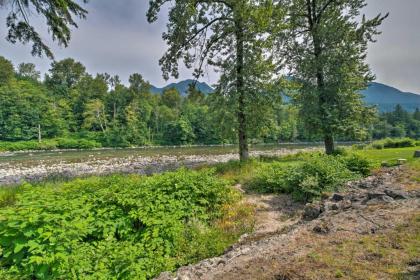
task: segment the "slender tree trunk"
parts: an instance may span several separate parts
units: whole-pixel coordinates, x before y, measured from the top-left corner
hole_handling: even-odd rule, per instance
[[[238,129],[239,151],[240,160],[243,161],[247,160],[249,157],[248,143],[247,132],[247,123],[245,111],[245,99],[244,76],[244,36],[243,31],[242,20],[238,19],[235,24],[235,29],[237,43],[236,48],[236,53],[237,57],[236,62],[236,83],[238,98],[238,109],[237,113],[238,123]]]

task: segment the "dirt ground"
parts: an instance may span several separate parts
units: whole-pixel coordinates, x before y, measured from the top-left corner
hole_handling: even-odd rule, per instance
[[[360,181],[349,183],[344,193],[333,194],[320,202],[308,205],[293,202],[287,195],[265,195],[247,194],[246,199],[257,206],[255,230],[253,234],[242,237],[239,242],[220,257],[204,260],[197,264],[180,268],[176,274],[164,273],[157,279],[164,280],[174,279],[181,280],[209,280],[213,279],[240,280],[272,279],[276,280],[307,279],[420,279],[420,184],[411,182],[404,178],[405,169],[394,169],[383,171]]]

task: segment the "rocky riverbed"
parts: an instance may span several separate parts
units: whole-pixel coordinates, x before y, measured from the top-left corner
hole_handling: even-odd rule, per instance
[[[55,177],[74,177],[88,175],[99,175],[117,173],[151,174],[176,169],[183,166],[188,167],[195,167],[206,164],[212,164],[225,162],[238,159],[237,153],[225,153],[227,154],[197,155],[164,155],[146,156],[132,155],[121,157],[114,157],[106,158],[98,157],[93,154],[77,160],[58,160],[51,161],[47,159],[35,160],[29,164],[26,162],[16,162],[12,161],[0,162],[0,185],[9,185],[18,184],[24,181],[32,182]],[[318,148],[304,148],[302,149],[284,149],[257,151],[250,152],[251,157],[268,156],[278,156],[313,150]]]
[[[391,250],[401,253],[404,247],[401,240],[392,238],[400,228],[410,229],[413,217],[420,218],[420,187],[407,189],[396,180],[405,169],[386,169],[380,173],[362,180],[348,183],[344,192],[332,194],[331,196],[313,204],[301,205],[295,203],[284,195],[277,196],[273,195],[246,195],[247,199],[257,206],[257,224],[254,234],[243,236],[237,244],[227,250],[224,255],[202,261],[196,264],[182,267],[175,273],[164,272],[156,279],[161,280],[216,280],[293,279],[395,279],[396,271],[381,269],[394,266],[401,261],[404,268],[397,279],[420,279],[420,256],[408,258],[407,262],[387,256],[383,256],[364,247],[362,242],[369,240],[382,240],[388,235],[392,244],[385,243],[379,250]],[[324,254],[328,256],[327,260],[333,261],[329,253],[345,260],[341,267],[343,271],[329,273],[328,268],[325,263],[318,264],[320,256]],[[363,265],[374,269],[369,272],[376,277],[359,276],[358,269]],[[347,244],[356,244],[349,246],[353,252],[343,251],[342,247]],[[356,265],[349,263],[344,257],[350,255],[350,261],[355,258]],[[361,244],[359,250],[357,250],[357,244]]]

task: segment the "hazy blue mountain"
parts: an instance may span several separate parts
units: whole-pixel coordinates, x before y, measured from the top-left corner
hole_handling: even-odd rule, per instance
[[[376,105],[380,111],[392,111],[397,104],[402,105],[406,110],[413,111],[418,107],[420,108],[420,94],[418,94],[407,92],[403,92],[393,87],[380,83],[373,82],[366,90],[362,91],[362,93],[365,97],[366,103],[370,105]],[[194,80],[189,79],[176,83],[172,83],[162,88],[159,88],[152,86],[150,90],[154,93],[161,93],[168,88],[176,88],[182,95],[186,95],[190,84],[194,83]],[[204,82],[196,82],[196,88],[206,94],[213,92],[213,88]],[[285,98],[284,101],[288,103],[289,98]]]
[[[407,92],[403,92],[393,87],[384,84],[373,82],[368,88],[362,92],[364,94],[366,103],[373,105],[377,105],[380,111],[392,111],[397,104],[401,105],[407,110],[414,111],[418,106],[420,109],[420,95],[418,94]]]
[[[170,88],[174,88],[178,90],[182,95],[186,95],[190,84],[194,83],[194,80],[190,79],[186,80],[184,80],[176,83],[172,83],[162,88],[154,87],[156,86],[151,86],[151,89],[152,93],[161,93],[166,89]],[[206,83],[197,81],[195,87],[199,90],[205,94],[209,94],[209,93],[213,92],[213,88],[211,87]]]

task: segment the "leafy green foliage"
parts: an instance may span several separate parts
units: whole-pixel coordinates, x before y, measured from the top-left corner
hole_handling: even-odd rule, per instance
[[[369,166],[369,162],[356,156],[352,156],[347,158],[339,156],[314,155],[307,157],[305,161],[286,165],[280,162],[276,162],[266,165],[260,169],[255,177],[250,183],[251,188],[260,192],[264,192],[271,193],[275,192],[282,193],[290,193],[297,200],[306,202],[320,197],[323,192],[334,191],[347,181],[358,178],[362,175],[366,175],[370,171]]]
[[[52,39],[57,41],[66,47],[70,41],[71,27],[77,27],[74,17],[84,18],[87,13],[79,4],[79,1],[67,0],[56,1],[50,0],[45,1],[27,0],[18,0],[14,1],[0,1],[0,7],[5,6],[10,10],[6,20],[8,33],[7,40],[13,44],[19,41],[25,44],[32,42],[32,55],[36,55],[40,56],[44,54],[50,58],[54,58],[50,49],[43,41],[42,37],[37,32],[34,27],[30,25],[28,15],[35,13],[44,17],[49,31],[52,35]],[[82,1],[87,3],[87,0]]]
[[[375,149],[394,148],[414,147],[418,146],[418,142],[412,139],[408,138],[388,138],[376,141],[370,144],[370,148],[371,147]]]
[[[51,139],[43,140],[40,142],[34,140],[28,141],[20,141],[14,142],[0,141],[0,151],[13,151],[36,150],[43,150],[66,149],[89,149],[98,148],[102,145],[97,141],[85,139],[60,138],[55,139]]]
[[[300,113],[307,128],[322,135],[324,139],[327,154],[332,154],[334,150],[334,138],[341,134],[350,135],[361,138],[366,138],[367,131],[375,113],[373,108],[366,107],[360,93],[374,78],[365,60],[367,53],[367,44],[375,41],[375,36],[380,34],[378,28],[387,16],[379,15],[371,19],[360,17],[361,10],[367,5],[366,0],[331,1],[325,0],[292,0],[288,6],[290,16],[287,21],[290,25],[287,31],[285,47],[293,77],[300,88],[294,96],[294,100],[300,109]]]
[[[224,206],[235,201],[238,197],[226,187],[225,183],[212,175],[210,171],[201,172],[182,170],[176,172],[148,177],[134,176],[120,176],[96,177],[81,179],[59,184],[49,184],[38,186],[23,186],[16,196],[14,205],[0,209],[0,271],[8,276],[43,279],[71,278],[96,279],[122,278],[127,279],[149,279],[165,270],[172,270],[183,264],[214,253],[221,253],[223,249],[242,233],[243,228],[224,237],[225,231],[210,228],[211,224],[223,218]],[[200,252],[191,250],[196,244],[200,244]]]

